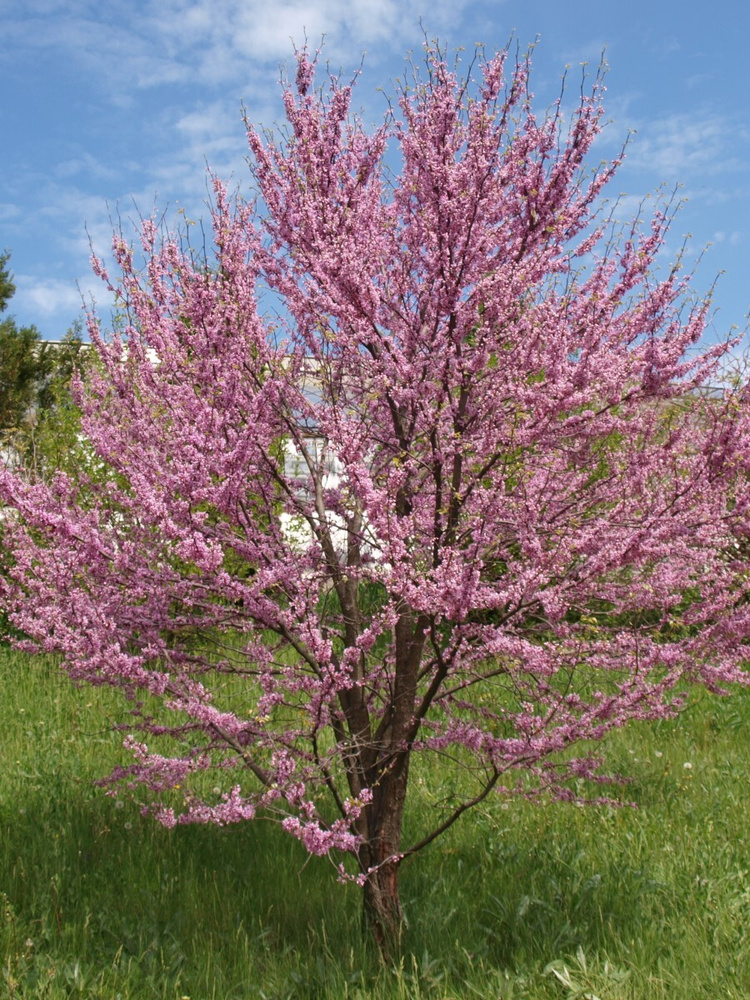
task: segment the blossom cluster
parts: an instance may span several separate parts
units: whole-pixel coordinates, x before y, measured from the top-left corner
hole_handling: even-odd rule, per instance
[[[601,81],[570,110],[559,104],[537,119],[528,94],[528,64],[509,67],[505,53],[476,64],[476,79],[459,80],[438,51],[427,51],[427,77],[402,93],[382,127],[369,131],[351,111],[352,87],[334,78],[318,88],[316,60],[300,52],[297,82],[283,91],[289,130],[277,141],[247,128],[258,204],[234,204],[214,178],[212,259],[146,220],[138,252],[119,235],[114,242],[117,277],[95,260],[95,269],[121,303],[123,326],[110,338],[93,312],[87,323],[98,361],[76,385],[82,434],[102,474],[36,483],[9,469],[0,470],[7,569],[0,582],[0,603],[35,648],[59,653],[74,680],[119,687],[129,701],[125,747],[135,762],[115,772],[166,825],[274,818],[312,853],[351,852],[365,881],[381,877],[492,790],[581,798],[575,787],[603,779],[598,758],[576,749],[635,719],[659,719],[675,711],[685,679],[718,690],[747,679],[744,650],[750,631],[746,551],[750,523],[748,390],[702,395],[727,345],[699,351],[709,302],[690,304],[680,268],[654,276],[669,224],[663,213],[614,241],[599,219],[600,196],[620,160],[585,174],[586,159],[602,125]],[[465,797],[410,846],[400,843],[411,755],[467,761]],[[201,791],[208,770],[231,789],[218,795]]]

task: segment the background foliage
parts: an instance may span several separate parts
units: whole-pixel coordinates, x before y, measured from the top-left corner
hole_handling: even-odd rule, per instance
[[[15,464],[22,463],[37,475],[47,478],[58,468],[72,470],[76,467],[80,418],[70,393],[71,380],[75,371],[81,368],[85,352],[80,323],[74,324],[60,342],[44,342],[35,326],[19,327],[12,316],[5,316],[0,322],[0,448],[6,460]],[[9,253],[0,254],[0,314],[6,311],[15,289],[9,267]]]

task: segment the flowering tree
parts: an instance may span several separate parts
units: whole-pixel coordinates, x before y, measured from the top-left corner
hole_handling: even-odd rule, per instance
[[[585,175],[584,162],[602,123],[600,80],[566,120],[558,105],[540,121],[532,111],[524,62],[505,75],[505,53],[477,64],[474,79],[458,80],[438,51],[429,50],[426,77],[404,92],[383,127],[369,133],[350,111],[352,88],[334,80],[314,90],[315,61],[299,53],[296,86],[283,90],[289,131],[277,142],[248,128],[259,206],[233,205],[215,181],[214,261],[146,222],[141,231],[145,267],[122,238],[116,237],[117,281],[95,262],[127,317],[123,334],[106,340],[94,315],[88,327],[100,361],[77,389],[85,433],[101,465],[95,477],[59,475],[48,486],[0,472],[0,496],[18,513],[4,520],[9,557],[2,602],[36,649],[59,652],[74,680],[121,687],[135,708],[124,743],[135,759],[111,778],[141,792],[144,807],[166,825],[275,818],[312,853],[330,855],[364,887],[366,911],[383,946],[400,931],[399,865],[490,794],[596,799],[590,783],[605,780],[590,744],[633,719],[658,719],[675,710],[681,680],[701,681],[713,690],[745,678],[741,642],[748,633],[747,589],[732,553],[747,524],[747,425],[741,392],[717,402],[698,393],[722,352],[685,354],[703,333],[707,303],[688,308],[677,266],[658,281],[651,274],[668,224],[664,216],[614,242],[596,220],[600,194],[618,162]],[[403,818],[415,755],[433,755],[433,768],[461,768],[461,792],[412,843],[403,841]]]

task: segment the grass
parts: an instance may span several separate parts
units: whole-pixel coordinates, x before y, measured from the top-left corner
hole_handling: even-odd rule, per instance
[[[0,790],[0,997],[21,1000],[70,998],[232,1000],[242,998],[333,1000],[553,1000],[750,999],[750,837],[746,820],[750,766],[750,691],[719,700],[696,691],[685,714],[672,722],[633,728],[609,741],[609,756],[634,779],[627,793],[640,808],[613,810],[497,801],[470,816],[403,869],[403,897],[409,923],[405,956],[397,969],[384,969],[362,938],[358,889],[337,884],[330,863],[307,857],[297,843],[269,825],[164,830],[140,815],[134,805],[106,797],[92,782],[120,759],[120,738],[110,730],[121,709],[119,698],[106,690],[75,689],[50,662],[0,650],[0,718],[3,754]],[[427,798],[416,798],[415,811],[429,809]]]

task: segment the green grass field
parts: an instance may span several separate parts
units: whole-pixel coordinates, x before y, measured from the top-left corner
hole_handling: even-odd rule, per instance
[[[337,884],[331,863],[306,856],[297,843],[267,824],[167,831],[142,818],[133,804],[109,798],[92,783],[118,761],[120,739],[110,725],[122,719],[120,698],[107,691],[74,688],[49,660],[31,659],[0,648],[0,710],[2,741],[0,784],[0,996],[4,998],[134,998],[375,1000],[500,998],[632,1000],[750,999],[750,691],[720,701],[698,691],[679,720],[622,732],[610,741],[609,757],[634,780],[627,793],[640,807],[615,810],[496,801],[471,815],[403,869],[403,896],[409,924],[405,954],[398,968],[383,968],[361,937],[359,889]],[[427,794],[413,809],[429,809]]]

